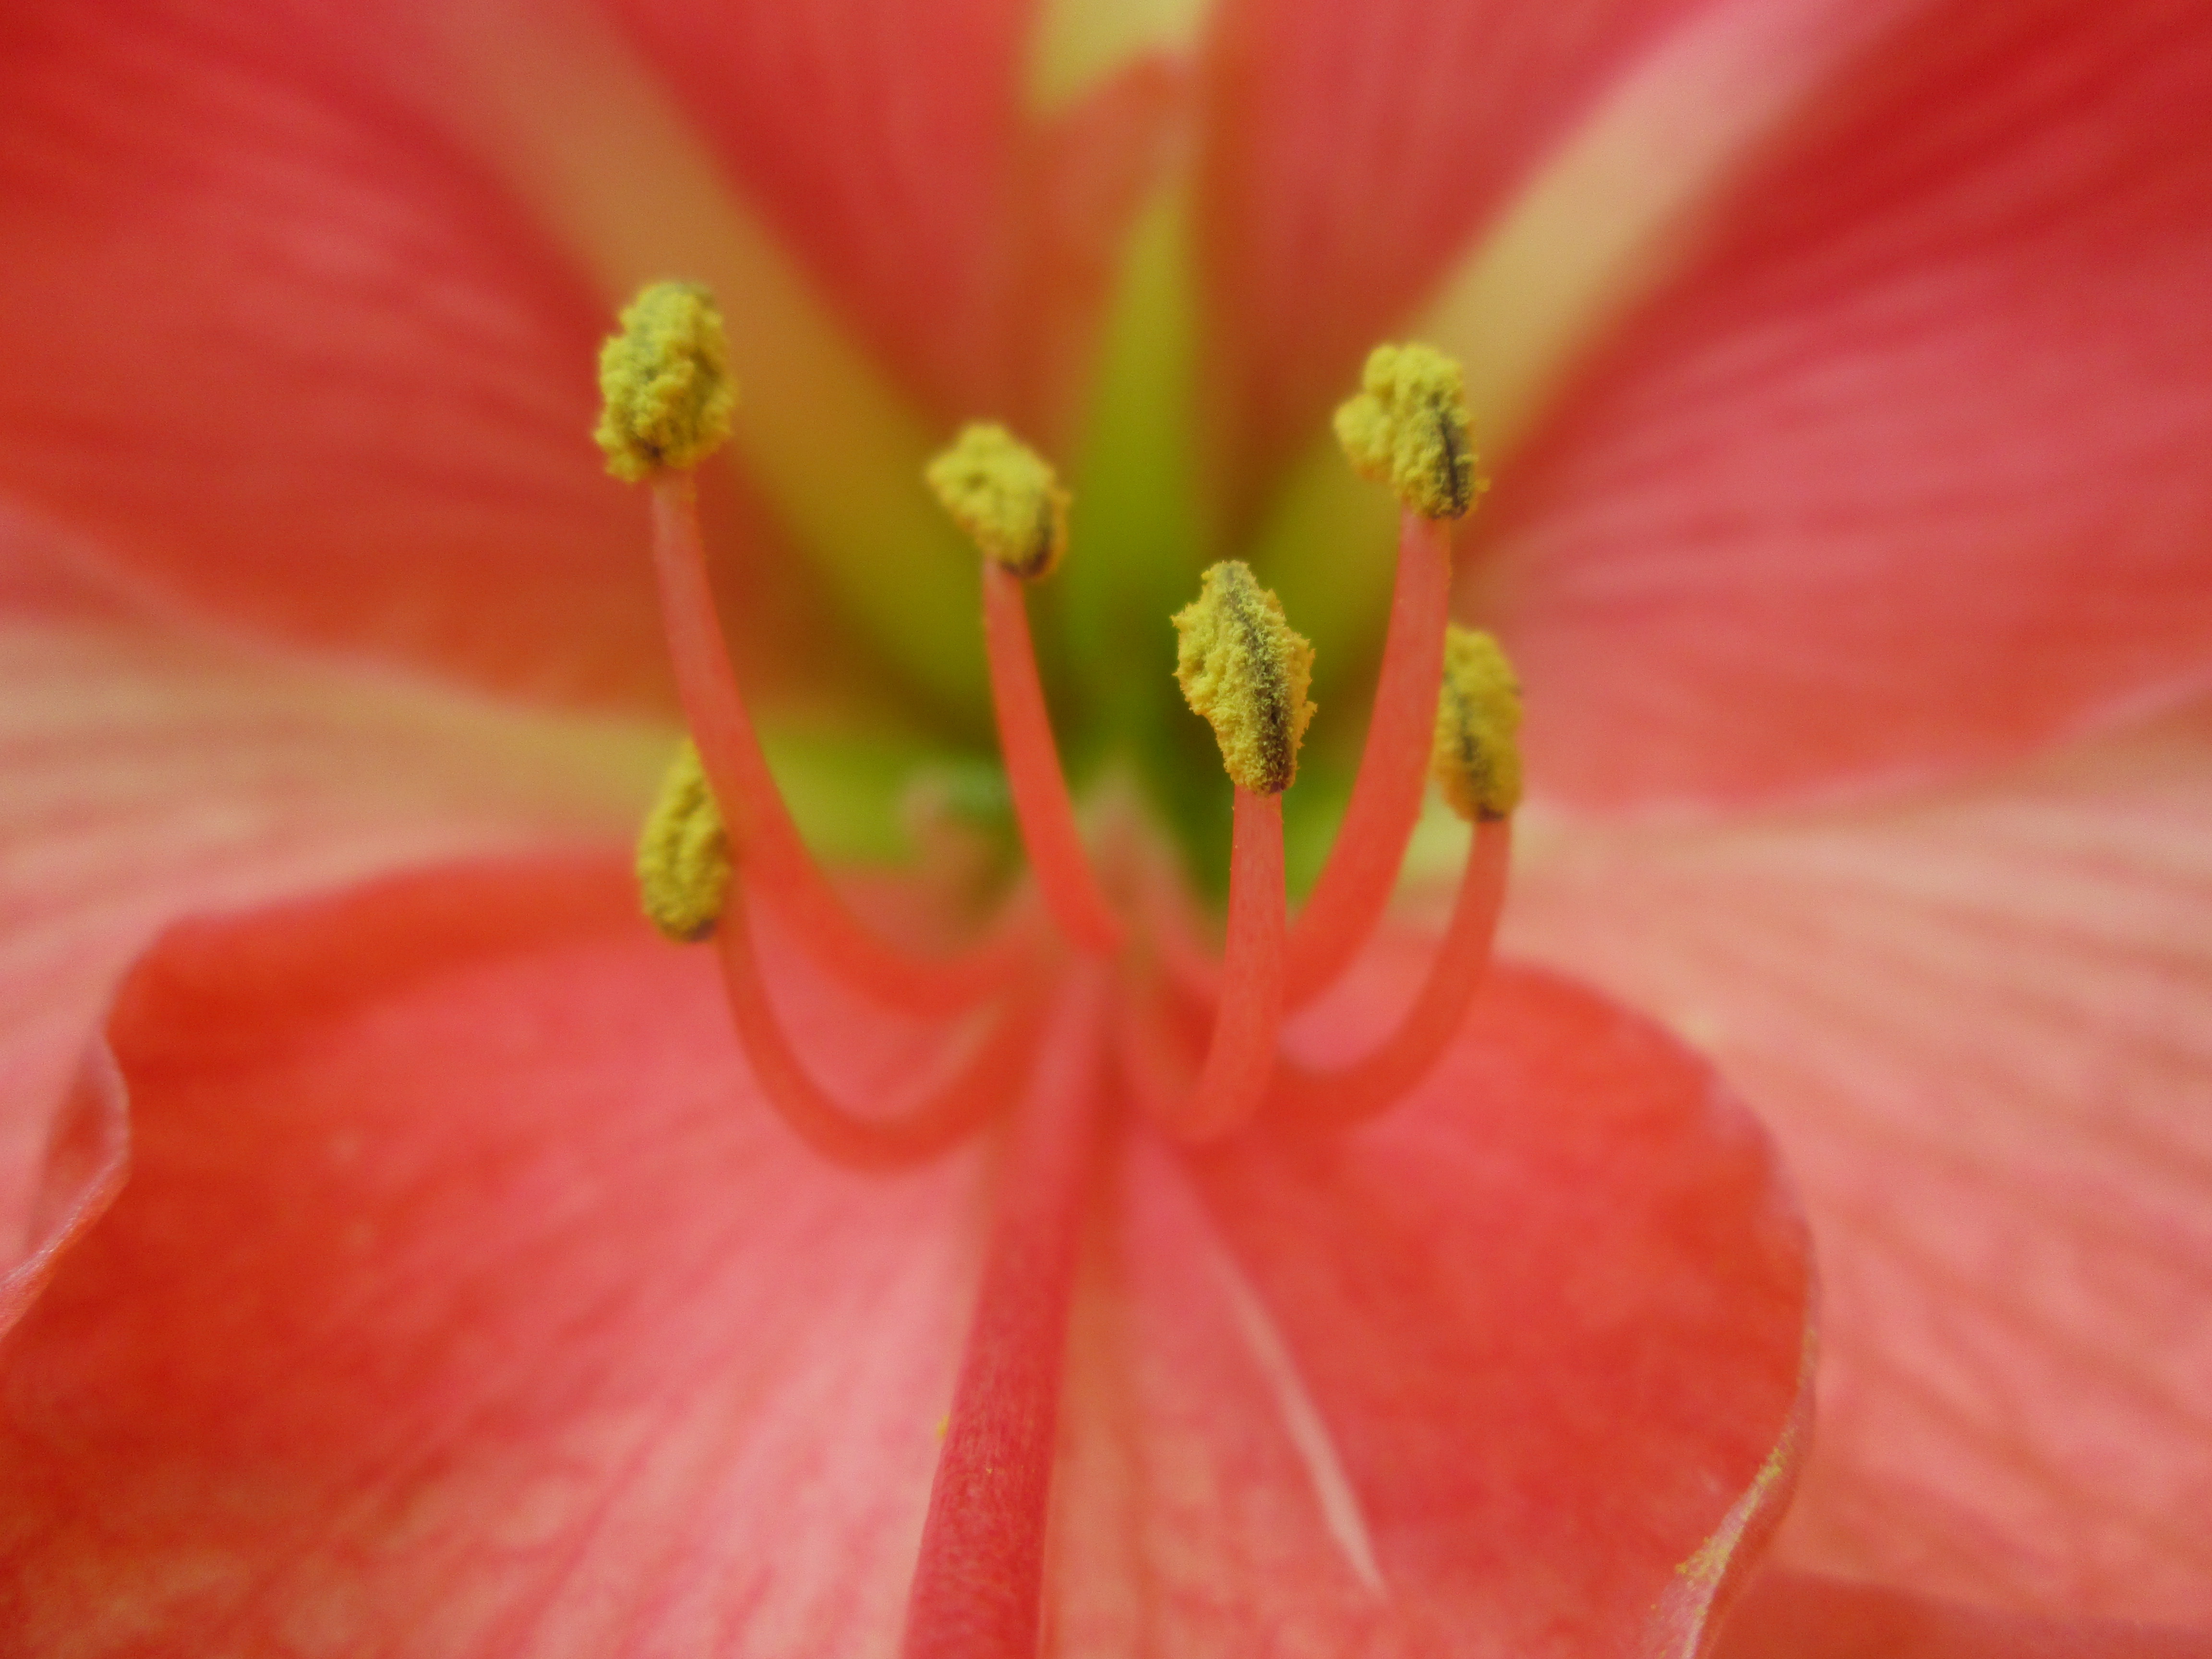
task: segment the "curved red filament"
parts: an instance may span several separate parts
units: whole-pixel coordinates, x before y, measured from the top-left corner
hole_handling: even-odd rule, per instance
[[[1369,939],[1385,908],[1420,810],[1436,718],[1451,581],[1450,520],[1431,520],[1409,509],[1401,513],[1394,599],[1367,738],[1346,812],[1326,865],[1289,933],[1284,987],[1285,1006],[1297,1008],[1327,989]]]
[[[1109,954],[1120,945],[1123,930],[1102,891],[1078,830],[1042,690],[1026,610],[1024,582],[993,561],[983,560],[984,624],[988,658],[1002,757],[1030,864],[1053,917],[1073,945],[1096,954]]]
[[[1058,999],[998,1180],[1000,1204],[932,1494],[909,1600],[902,1659],[1035,1659],[1038,1646],[1046,1527],[1069,1306],[1090,1166],[1098,1130],[1104,975],[1093,965],[1070,973]]]
[[[1503,819],[1479,823],[1462,872],[1450,919],[1425,983],[1397,1030],[1371,1053],[1342,1067],[1315,1071],[1283,1060],[1269,1107],[1285,1118],[1307,1127],[1343,1127],[1377,1115],[1404,1097],[1425,1079],[1464,1021],[1467,1007],[1486,976],[1510,858],[1510,821]]]
[[[707,574],[693,480],[677,472],[657,479],[652,488],[654,558],[669,647],[682,704],[702,763],[742,863],[819,960],[846,982],[886,1006],[922,1014],[956,1012],[1008,986],[1029,957],[1008,933],[956,955],[935,959],[914,957],[878,937],[853,915],[805,848],[770,773],[731,664]]]
[[[1282,1011],[1285,909],[1280,796],[1237,787],[1235,793],[1226,939],[1212,1031],[1196,1082],[1170,1119],[1176,1133],[1192,1140],[1215,1138],[1244,1123],[1260,1106],[1273,1073]]]
[[[974,1132],[1002,1111],[1018,1085],[1025,1056],[1034,1048],[1037,1024],[1034,999],[1026,999],[991,1013],[992,1024],[956,1074],[918,1104],[891,1118],[865,1117],[849,1111],[819,1087],[793,1047],[769,995],[744,908],[745,879],[733,880],[715,933],[732,1018],[763,1095],[800,1138],[822,1156],[843,1166],[866,1169],[894,1168],[932,1157]]]

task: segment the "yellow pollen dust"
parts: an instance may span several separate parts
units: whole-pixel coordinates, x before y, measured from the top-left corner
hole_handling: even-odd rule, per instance
[[[1365,362],[1362,392],[1339,406],[1334,417],[1334,432],[1355,471],[1364,478],[1390,485],[1406,506],[1431,520],[1462,517],[1488,483],[1478,476],[1461,367],[1456,361],[1425,344],[1409,343],[1375,347]]]
[[[929,463],[923,476],[947,513],[987,557],[1018,578],[1035,580],[1049,574],[1061,557],[1067,542],[1070,500],[1050,464],[999,424],[978,422],[964,426],[954,443]]]
[[[1522,716],[1519,685],[1508,659],[1492,635],[1454,624],[1447,629],[1443,679],[1430,769],[1449,805],[1464,819],[1498,820],[1511,814],[1522,797],[1522,769],[1516,734]]]
[[[1279,793],[1294,781],[1298,749],[1316,708],[1307,698],[1314,656],[1310,643],[1290,627],[1276,594],[1260,586],[1249,568],[1239,560],[1217,563],[1203,573],[1200,596],[1172,617],[1178,636],[1176,677],[1189,707],[1212,726],[1229,776],[1239,787],[1257,793]]]
[[[694,744],[687,738],[672,763],[640,836],[635,863],[644,913],[657,930],[678,943],[696,943],[710,937],[723,909],[732,872],[726,833]]]
[[[619,331],[604,342],[599,361],[603,411],[593,437],[607,455],[609,472],[627,482],[638,483],[662,470],[688,471],[707,458],[729,437],[737,400],[722,319],[707,290],[696,285],[665,281],[647,286],[619,315]]]

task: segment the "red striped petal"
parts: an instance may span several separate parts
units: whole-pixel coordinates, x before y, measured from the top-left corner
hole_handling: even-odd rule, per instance
[[[1691,1651],[1711,1600],[1757,1547],[1788,1494],[1810,1288],[1804,1237],[1762,1133],[1697,1061],[1651,1027],[1559,980],[1522,972],[1495,975],[1462,1040],[1429,1084],[1395,1111],[1346,1136],[1304,1142],[1257,1133],[1190,1167],[1141,1140],[1127,1156],[1076,1319],[1051,1618],[1062,1652],[1468,1654]],[[1364,1012],[1388,1020],[1393,990],[1368,987]]]
[[[1877,1586],[1771,1569],[1756,1578],[1725,1630],[1716,1659],[2202,1659],[2212,1651],[2212,1633],[2103,1620],[2046,1620],[1993,1613]]]
[[[234,618],[321,643],[433,665],[481,682],[565,700],[659,697],[665,685],[638,505],[604,476],[589,434],[597,401],[590,369],[605,319],[600,300],[550,252],[538,228],[463,161],[395,84],[389,58],[319,18],[136,1],[118,6],[12,5],[0,27],[0,485],[111,544],[135,572]]]
[[[969,1297],[981,1209],[973,1155],[896,1177],[839,1173],[811,1155],[751,1096],[706,953],[678,951],[644,928],[624,870],[541,865],[443,872],[170,935],[131,978],[109,1031],[131,1095],[131,1181],[0,1351],[0,1557],[7,1559],[10,1642],[21,1653],[125,1651],[150,1638],[194,1651],[469,1655],[696,1650],[750,1654],[884,1652],[896,1638]],[[807,1030],[855,1062],[898,1063],[849,1031]]]
[[[1473,234],[1614,75],[1694,6],[1694,0],[1568,0],[1534,6],[1503,0],[1224,0],[1214,21],[1206,69],[1206,121],[1200,163],[1200,224],[1208,280],[1207,343],[1217,361],[1223,463],[1245,493],[1265,483],[1267,470],[1326,432],[1326,411],[1355,384],[1364,353],[1396,328]]]
[[[2203,711],[1979,783],[1878,809],[1783,817],[1709,831],[1561,830],[1550,849],[1532,832],[1506,918],[1506,943],[1571,965],[1690,1032],[1772,1124],[1804,1188],[1823,1267],[1823,1370],[1814,1454],[1781,1547],[1792,1563],[2021,1611],[2212,1624],[2212,1548],[2201,1522],[2212,1486],[2212,1330],[2198,1315],[2212,1276],[2212,714]]]
[[[1930,7],[1806,112],[1795,140],[1715,211],[1716,245],[1603,358],[1493,498],[1493,562],[1475,579],[1530,685],[1528,750],[1544,787],[1593,804],[1773,798],[1973,764],[2203,684],[2212,670],[2212,485],[2202,464],[2212,425],[2212,13],[2160,0],[2085,8],[2048,1],[1997,9],[1949,0]]]
[[[121,972],[161,927],[188,911],[234,908],[410,863],[549,838],[627,836],[666,751],[664,734],[532,714],[398,679],[308,664],[160,619],[89,585],[30,524],[0,520],[0,1270],[15,1260],[56,1105]]]

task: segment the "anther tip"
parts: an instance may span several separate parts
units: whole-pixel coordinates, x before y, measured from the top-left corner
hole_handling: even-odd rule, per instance
[[[1035,580],[1049,574],[1062,556],[1067,542],[1070,499],[1049,463],[1000,425],[977,422],[963,428],[954,442],[926,466],[924,477],[946,511],[987,558],[1022,580]]]
[[[696,943],[710,937],[724,908],[732,871],[726,834],[695,745],[687,738],[671,764],[641,835],[635,862],[644,914],[658,931],[678,943]]]
[[[618,331],[602,345],[599,367],[604,409],[593,437],[607,455],[610,473],[635,483],[664,470],[688,471],[711,454],[730,434],[737,399],[722,320],[708,290],[696,285],[664,281],[647,286],[620,314]]]
[[[1497,820],[1510,815],[1522,796],[1522,765],[1516,735],[1522,715],[1519,684],[1509,660],[1492,635],[1452,624],[1448,629],[1431,769],[1448,804],[1465,820]]]
[[[1425,344],[1380,345],[1369,354],[1363,375],[1363,390],[1339,407],[1334,418],[1335,434],[1355,471],[1371,481],[1390,484],[1407,507],[1432,520],[1462,517],[1488,485],[1478,474],[1461,366],[1455,360]]]
[[[1299,746],[1316,708],[1307,698],[1314,654],[1310,643],[1290,627],[1276,594],[1260,586],[1250,568],[1240,561],[1216,563],[1203,574],[1200,596],[1172,618],[1178,635],[1176,677],[1189,707],[1212,726],[1228,775],[1237,786],[1257,793],[1279,793],[1294,781]]]

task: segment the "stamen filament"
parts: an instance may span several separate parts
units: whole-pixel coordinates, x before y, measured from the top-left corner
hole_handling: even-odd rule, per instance
[[[1033,1049],[1037,1023],[1033,1002],[1018,1002],[991,1015],[994,1023],[955,1075],[918,1104],[893,1118],[865,1118],[845,1109],[817,1085],[793,1047],[769,995],[744,908],[745,880],[732,883],[716,933],[727,1000],[738,1034],[761,1090],[771,1105],[809,1146],[832,1162],[858,1169],[890,1169],[927,1158],[974,1132],[1003,1110],[1018,1085],[1024,1056]]]
[[[909,1600],[902,1659],[1035,1659],[1038,1647],[1046,1529],[1067,1322],[1087,1183],[1097,1131],[1105,988],[1102,967],[1078,967],[1064,983],[999,1181],[1000,1201],[935,1479]]]
[[[1347,808],[1325,866],[1288,935],[1284,994],[1286,1008],[1300,1007],[1333,983],[1372,933],[1385,908],[1421,809],[1443,662],[1451,577],[1450,520],[1431,520],[1408,507],[1402,511],[1393,603],[1367,738]]]
[[[1260,1106],[1273,1074],[1281,1017],[1285,933],[1284,870],[1280,795],[1236,787],[1226,937],[1212,1029],[1198,1080],[1171,1127],[1189,1139],[1212,1139],[1243,1125]]]
[[[1023,580],[994,559],[982,561],[985,636],[1002,757],[1031,869],[1054,921],[1079,949],[1108,955],[1119,948],[1123,931],[1102,890],[1078,829],[1043,698],[1028,619]]]
[[[1478,823],[1447,927],[1424,985],[1396,1030],[1370,1054],[1341,1067],[1316,1071],[1282,1059],[1269,1109],[1304,1127],[1341,1127],[1363,1121],[1393,1106],[1424,1080],[1463,1023],[1467,1009],[1486,974],[1510,858],[1510,817],[1498,817]]]
[[[825,965],[848,983],[884,1005],[919,1013],[945,1013],[968,1007],[1007,985],[1026,956],[1014,939],[1003,936],[946,957],[926,959],[911,955],[880,939],[854,916],[806,848],[775,783],[736,679],[708,579],[693,479],[687,472],[664,472],[651,482],[654,556],[667,638],[685,717],[741,863]]]

